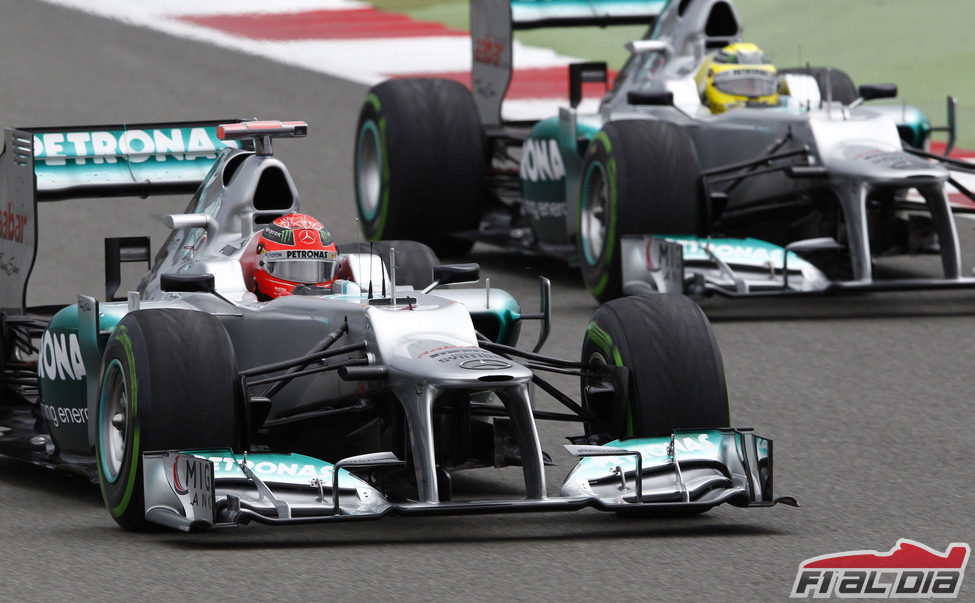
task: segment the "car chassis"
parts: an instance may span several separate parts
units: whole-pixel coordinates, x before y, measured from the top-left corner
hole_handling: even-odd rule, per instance
[[[957,175],[975,173],[975,165],[947,157],[955,142],[955,99],[948,97],[948,126],[933,127],[919,109],[905,105],[863,105],[866,101],[895,97],[898,88],[890,83],[854,87],[847,75],[829,68],[792,68],[779,73],[783,103],[775,108],[744,106],[714,116],[701,102],[695,76],[708,53],[742,40],[742,27],[732,0],[660,0],[638,4],[471,0],[472,90],[450,96],[451,111],[476,115],[478,126],[467,145],[483,144],[487,158],[479,195],[458,193],[454,203],[471,205],[479,222],[439,221],[441,231],[425,233],[432,245],[444,237],[490,243],[521,252],[558,257],[581,267],[586,286],[601,302],[622,295],[668,292],[736,297],[975,287],[975,279],[964,275],[955,217],[975,214],[975,195]],[[513,73],[514,30],[575,26],[604,26],[649,24],[645,37],[626,44],[631,56],[610,88],[606,63],[587,62],[569,65],[569,104],[547,119],[515,120],[502,118],[502,107]],[[405,101],[422,93],[409,120],[391,112],[387,121],[418,122],[427,106],[444,94],[433,79],[390,80],[373,88],[361,114],[356,166],[358,206],[367,236],[407,225],[400,207],[421,207],[425,200],[399,179],[382,178],[361,153],[373,118],[369,105],[380,97]],[[942,278],[874,274],[875,257],[921,253],[941,255]],[[395,175],[400,155],[425,133],[402,127],[395,138],[375,137]],[[458,178],[480,166],[456,165],[452,155],[429,160],[423,178]],[[603,150],[617,173],[643,172],[643,179],[589,185]],[[580,108],[583,83],[603,83],[607,90],[596,110]],[[934,131],[949,134],[944,156],[925,150]],[[625,131],[643,131],[643,147],[621,145]],[[656,215],[686,214],[691,206],[695,218],[657,221]],[[834,71],[848,82],[849,90],[833,89]],[[687,181],[673,179],[675,169],[694,173]],[[950,185],[964,201],[955,203],[946,194]],[[658,168],[669,154],[680,159]],[[642,193],[622,193],[628,185]],[[627,211],[630,220],[616,222]]]
[[[540,313],[523,315],[511,296],[499,289],[442,288],[479,278],[477,265],[435,266],[432,282],[421,290],[397,283],[392,249],[388,273],[380,257],[370,253],[343,253],[350,279],[325,294],[293,295],[261,304],[245,287],[248,251],[259,225],[298,209],[298,196],[285,166],[271,154],[271,138],[304,136],[308,128],[302,122],[211,122],[6,129],[0,184],[2,200],[25,224],[22,238],[0,238],[0,253],[27,259],[22,271],[0,272],[4,353],[1,453],[41,466],[74,470],[100,482],[105,499],[129,460],[113,467],[114,438],[121,438],[121,454],[138,451],[122,503],[139,491],[145,521],[181,530],[260,523],[286,524],[374,519],[389,515],[531,512],[592,508],[623,513],[698,512],[726,502],[744,508],[796,503],[794,498],[772,495],[772,442],[743,428],[676,429],[668,436],[606,441],[589,436],[573,437],[567,451],[581,459],[563,483],[560,497],[546,495],[545,464],[534,420],[591,421],[591,413],[537,374],[544,371],[596,379],[588,388],[589,400],[625,398],[629,376],[627,367],[554,358],[539,353],[550,325],[549,284],[542,278]],[[238,363],[233,396],[240,437],[232,447],[137,449],[130,435],[140,420],[123,381],[121,410],[111,410],[117,387],[111,378],[127,374],[108,355],[115,342],[149,312],[190,312],[179,316],[204,315],[232,337]],[[149,261],[147,239],[109,239],[106,243],[106,302],[80,294],[76,305],[29,310],[26,306],[27,282],[37,249],[37,202],[80,197],[145,195],[196,190],[187,213],[167,216],[173,233],[137,290],[121,301],[116,296],[120,261]],[[401,451],[370,451],[329,462],[292,451],[275,452],[261,434],[373,409],[385,401],[404,416],[408,431]],[[452,468],[522,465],[526,498],[453,502],[444,470],[449,439],[473,419],[493,420],[493,458],[454,462]],[[169,141],[166,154],[147,147],[96,151],[79,143],[77,153],[51,159],[51,143],[66,136]],[[441,428],[435,406],[451,391],[461,392],[460,421]],[[521,319],[541,320],[543,326],[533,352],[513,347]],[[529,384],[549,394],[572,413],[535,411]],[[173,148],[179,132],[213,144]],[[325,384],[333,389],[326,405],[307,397]],[[498,326],[490,337],[471,327],[487,318]],[[256,330],[271,325],[281,343],[270,345]],[[279,184],[270,202],[262,195],[270,182]],[[307,389],[288,388],[299,381],[316,385]],[[404,495],[390,484],[414,488]]]

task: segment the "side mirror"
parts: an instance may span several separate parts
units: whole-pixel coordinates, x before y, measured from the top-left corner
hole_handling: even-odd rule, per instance
[[[192,228],[207,228],[211,220],[209,215],[197,213],[191,213],[189,214],[171,214],[164,216],[163,220],[166,226],[173,230]]]
[[[672,106],[674,102],[673,92],[669,91],[641,91],[637,90],[628,92],[627,97],[628,104],[632,105],[655,106]]]
[[[178,274],[170,273],[161,275],[160,280],[160,286],[162,291],[167,292],[192,292],[215,293],[215,280],[213,274],[208,273],[202,274]]]
[[[479,265],[475,263],[442,265],[433,268],[434,281],[440,285],[444,285],[454,283],[475,281],[479,280]]]
[[[571,108],[576,108],[580,104],[582,97],[582,84],[590,82],[601,83],[606,87],[608,80],[607,64],[604,62],[585,62],[583,63],[573,63],[569,65],[569,99]]]
[[[150,237],[115,237],[104,239],[105,257],[105,269],[106,301],[121,301],[126,298],[120,298],[115,296],[121,281],[121,264],[131,262],[145,262],[148,270],[151,266]]]
[[[639,54],[653,52],[671,52],[672,49],[669,43],[659,40],[645,40],[641,39],[628,42],[625,45],[626,50],[634,54]]]
[[[424,289],[422,293],[427,293],[440,286],[454,283],[475,281],[479,280],[479,265],[475,263],[468,263],[466,264],[441,265],[433,267],[433,282]]]
[[[868,84],[859,86],[858,91],[860,97],[865,101],[887,98],[892,98],[897,97],[898,89],[896,84],[886,83],[888,84]]]

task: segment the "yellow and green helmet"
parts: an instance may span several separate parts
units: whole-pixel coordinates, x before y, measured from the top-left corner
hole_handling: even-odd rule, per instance
[[[707,58],[702,65],[696,77],[703,101],[714,114],[722,113],[732,108],[749,104],[778,105],[775,65],[770,64],[761,50],[756,44],[739,42],[727,46]]]

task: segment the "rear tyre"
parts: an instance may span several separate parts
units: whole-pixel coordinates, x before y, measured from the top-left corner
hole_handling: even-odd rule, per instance
[[[337,245],[339,253],[371,253],[379,255],[389,272],[389,250],[393,247],[396,251],[396,280],[398,285],[409,285],[417,289],[423,289],[433,281],[433,268],[441,263],[436,254],[428,245],[414,241],[395,241],[385,240],[372,243],[345,243]]]
[[[850,76],[845,72],[839,69],[822,67],[798,67],[778,70],[779,74],[800,74],[813,76],[816,80],[820,90],[821,97],[824,101],[827,96],[827,86],[830,87],[833,100],[848,105],[860,96]]]
[[[598,419],[585,424],[586,436],[595,436],[600,442],[626,438],[668,436],[676,429],[730,427],[729,405],[722,358],[708,320],[699,307],[687,297],[675,293],[646,296],[630,296],[608,302],[597,309],[587,328],[582,350],[582,361],[621,365],[630,369],[627,399],[600,403],[590,399],[586,392],[587,385],[600,385],[590,378],[582,377],[582,406]]]
[[[142,467],[142,452],[158,450],[182,450],[235,447],[239,440],[235,383],[237,371],[235,354],[229,335],[217,318],[203,312],[169,309],[151,309],[129,313],[118,323],[104,353],[99,399],[96,411],[96,465],[103,499],[112,517],[123,529],[141,531],[154,527],[145,518]]]
[[[621,296],[623,291],[620,236],[630,234],[662,234],[669,235],[696,234],[702,230],[702,189],[697,153],[689,136],[675,124],[640,119],[608,122],[590,143],[583,163],[577,229],[579,262],[586,287],[597,300],[604,302]]]
[[[355,160],[355,179],[357,208],[364,234],[369,239],[415,239],[427,244],[442,256],[463,255],[471,249],[472,241],[454,236],[455,232],[476,229],[479,223],[485,194],[486,144],[477,109],[469,90],[457,82],[438,79],[402,79],[383,82],[370,90],[361,109],[357,129]]]

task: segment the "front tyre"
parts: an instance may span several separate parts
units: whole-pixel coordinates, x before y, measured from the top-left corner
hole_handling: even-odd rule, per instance
[[[96,465],[103,500],[114,520],[124,529],[140,531],[153,527],[145,518],[142,467],[142,453],[146,451],[218,448],[234,448],[239,441],[235,381],[237,371],[234,350],[228,334],[217,318],[203,312],[169,309],[150,309],[128,313],[117,325],[104,353],[99,398],[96,410]]]
[[[626,234],[695,235],[702,230],[702,191],[698,158],[692,140],[682,129],[672,123],[644,120],[622,120],[607,123],[589,144],[583,163],[577,228],[579,265],[586,288],[602,303],[623,295],[623,287],[620,237]]]
[[[730,427],[729,406],[723,364],[709,321],[699,307],[686,296],[675,294],[659,294],[648,296],[630,296],[608,302],[597,309],[588,325],[582,348],[582,361],[624,366],[629,369],[628,396],[624,399],[589,398],[586,386],[600,386],[597,379],[582,377],[582,406],[597,419],[585,424],[586,436],[595,436],[600,442],[626,438],[668,436],[676,429]]]
[[[355,161],[356,205],[364,234],[369,240],[392,239],[414,239],[427,244],[443,257],[462,255],[471,249],[472,241],[458,237],[453,233],[478,228],[485,194],[486,142],[472,94],[463,85],[450,80],[417,78],[386,81],[371,88],[361,108],[357,127]]]

